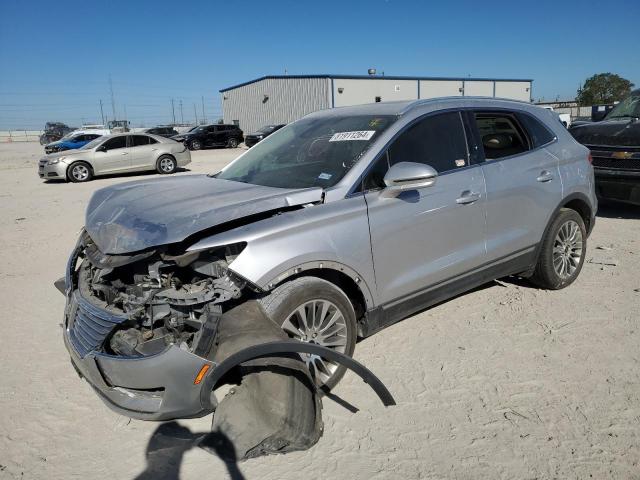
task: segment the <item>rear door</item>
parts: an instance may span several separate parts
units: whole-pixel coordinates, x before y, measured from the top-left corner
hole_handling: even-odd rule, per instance
[[[131,165],[130,151],[127,145],[127,135],[120,135],[106,140],[101,146],[107,151],[96,150],[94,156],[94,169],[95,173],[106,173],[125,170],[129,169]]]
[[[418,306],[429,289],[442,282],[454,279],[485,263],[485,187],[481,166],[471,162],[460,112],[455,111],[426,116],[400,134],[365,177],[363,187],[368,208],[373,259],[378,293],[381,303],[388,304],[406,300]],[[385,196],[382,180],[389,167],[398,162],[418,162],[428,164],[438,171],[438,176],[433,186],[404,192],[396,197]]]
[[[540,241],[551,214],[562,199],[562,188],[559,173],[558,159],[546,151],[544,145],[555,140],[555,136],[532,116],[523,112],[502,111],[472,111],[468,112],[470,123],[476,125],[475,134],[478,148],[485,158],[482,168],[487,188],[486,219],[487,254],[489,261],[520,255],[530,255]]]
[[[157,147],[157,141],[148,135],[137,134],[139,135],[129,135],[129,139],[131,162],[131,167],[134,169],[146,170],[155,168],[155,164]]]

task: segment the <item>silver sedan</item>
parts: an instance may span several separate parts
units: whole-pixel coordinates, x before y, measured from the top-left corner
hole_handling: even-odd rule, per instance
[[[155,135],[127,133],[129,134],[117,134],[101,137],[76,150],[60,152],[47,155],[40,160],[38,172],[41,179],[62,179],[74,182],[85,182],[90,180],[95,176],[118,173],[155,170],[161,174],[170,174],[191,162],[190,152],[184,145],[173,140]]]

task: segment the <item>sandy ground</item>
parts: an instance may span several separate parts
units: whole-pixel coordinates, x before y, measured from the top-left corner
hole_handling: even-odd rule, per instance
[[[324,400],[325,434],[312,450],[229,464],[197,447],[198,438],[209,429],[210,418],[162,424],[130,420],[112,413],[73,371],[61,338],[63,299],[51,283],[62,275],[65,262],[82,225],[84,208],[94,189],[140,177],[134,176],[100,179],[87,184],[44,183],[36,175],[36,163],[42,151],[38,144],[0,144],[0,297],[2,330],[0,352],[0,478],[94,479],[179,478],[317,479],[466,478],[640,478],[640,208],[608,208],[601,211],[588,247],[587,262],[578,281],[565,291],[547,292],[509,281],[490,284],[406,320],[358,344],[355,355],[387,384],[399,405],[385,410],[364,383],[349,373],[334,393],[358,408],[355,414],[329,399]],[[194,153],[190,172],[210,172],[234,158],[241,150],[212,150]]]

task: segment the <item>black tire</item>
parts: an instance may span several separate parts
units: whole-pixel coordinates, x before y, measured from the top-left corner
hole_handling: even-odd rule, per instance
[[[237,148],[238,144],[239,144],[238,139],[234,138],[230,138],[227,143],[227,146],[230,148]]]
[[[198,150],[202,149],[202,144],[199,139],[198,141],[197,139],[189,142],[188,148],[191,150]]]
[[[177,163],[174,157],[170,155],[163,155],[159,157],[156,163],[156,169],[158,173],[163,174],[170,174],[174,173],[177,169]]]
[[[82,161],[78,161],[73,163],[68,167],[67,172],[67,178],[72,182],[77,183],[81,183],[90,181],[93,177],[93,172],[91,166],[87,163]]]
[[[555,290],[565,288],[575,281],[581,270],[585,260],[587,244],[587,234],[583,219],[577,212],[571,209],[563,208],[559,212],[549,227],[543,239],[537,263],[531,281],[538,286],[546,289]],[[563,235],[560,230],[564,228],[563,232],[569,231],[573,225],[577,225],[576,236],[580,246],[579,258],[576,258],[578,250],[564,243],[559,239]],[[556,269],[563,270],[563,260],[558,261],[558,255],[566,258],[566,271],[563,276]],[[554,266],[554,248],[556,254]],[[569,268],[573,269],[570,273]]]
[[[355,312],[352,303],[343,291],[328,281],[314,277],[300,277],[277,287],[268,295],[260,300],[263,307],[268,316],[277,324],[283,326],[288,317],[295,315],[296,310],[309,302],[320,301],[328,302],[333,305],[326,313],[325,319],[321,318],[317,330],[329,321],[329,315],[336,312],[333,307],[339,310],[344,320],[344,333],[347,335],[343,353],[352,357],[355,347],[357,336]],[[334,388],[344,375],[346,371],[346,367],[336,364],[330,368],[338,367],[322,381],[314,371],[314,367],[309,369],[316,380],[316,384],[324,391],[327,392]],[[316,343],[313,339],[305,340],[301,340]],[[291,338],[295,338],[284,328]],[[335,339],[334,333],[328,336]],[[303,357],[309,364],[310,359]],[[326,327],[327,331],[335,329]],[[342,324],[338,327],[342,329]]]

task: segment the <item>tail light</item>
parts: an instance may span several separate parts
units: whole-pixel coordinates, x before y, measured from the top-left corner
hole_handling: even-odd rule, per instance
[[[590,164],[594,163],[593,162],[593,158],[591,152],[589,152],[587,159]]]

